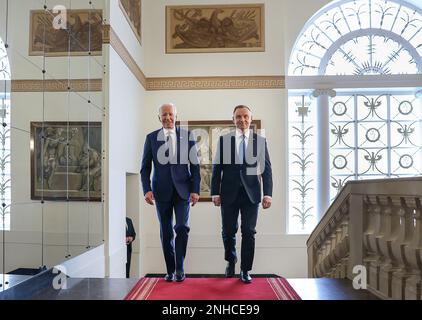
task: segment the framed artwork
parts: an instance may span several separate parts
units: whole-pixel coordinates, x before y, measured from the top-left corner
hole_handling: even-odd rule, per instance
[[[265,15],[264,4],[240,4],[236,5],[201,5],[179,6],[166,6],[166,53],[234,52],[265,51],[265,32],[264,27],[265,23],[264,19]]]
[[[201,179],[200,194],[200,201],[211,201],[211,189],[212,163],[220,136],[228,134],[235,131],[235,126],[233,122],[229,120],[222,120],[220,121],[215,120],[211,121],[189,121],[187,127],[182,127],[194,133],[198,149],[198,153],[200,162]],[[251,129],[256,133],[261,127],[261,120],[253,120],[251,124]],[[179,126],[181,122],[177,121],[176,125]]]
[[[43,56],[45,51],[45,56],[67,56],[70,48],[70,55],[102,55],[103,33],[103,29],[102,10],[92,10],[84,9],[82,10],[67,10],[67,29],[55,29],[53,22],[58,14],[51,11],[35,10],[30,11],[30,23],[29,56]]]
[[[142,5],[141,0],[119,0],[119,7],[120,7],[130,26],[139,42],[140,44],[141,42],[141,19]]]
[[[59,200],[82,201],[101,201],[102,137],[102,127],[100,122],[31,122],[31,200]]]

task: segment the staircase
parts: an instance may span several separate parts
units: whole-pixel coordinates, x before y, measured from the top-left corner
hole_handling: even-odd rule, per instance
[[[421,294],[422,280],[422,236],[421,223],[422,177],[379,180],[349,181],[337,196],[307,241],[308,255],[308,277],[313,278],[327,278],[350,279],[355,289],[366,289],[382,299],[422,300]]]

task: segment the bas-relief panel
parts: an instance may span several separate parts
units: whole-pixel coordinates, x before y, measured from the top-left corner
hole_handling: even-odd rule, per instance
[[[265,51],[264,36],[264,4],[241,4],[237,5],[215,5],[193,6],[166,6],[166,53],[221,52],[256,51]]]

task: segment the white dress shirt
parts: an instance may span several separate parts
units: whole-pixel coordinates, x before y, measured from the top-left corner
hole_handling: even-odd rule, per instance
[[[165,139],[166,142],[169,135],[171,135],[172,147],[172,149],[175,153],[176,149],[177,138],[175,129],[169,129],[163,128]]]
[[[242,148],[241,144],[243,139],[243,134],[245,137],[245,151],[246,151],[248,144],[250,132],[250,130],[247,130],[244,134],[241,130],[237,129],[236,128],[236,133],[235,138],[237,154],[240,155],[242,152],[241,148]],[[242,156],[246,157],[246,154]]]

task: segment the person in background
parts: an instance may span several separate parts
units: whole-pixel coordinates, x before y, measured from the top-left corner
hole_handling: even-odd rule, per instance
[[[136,237],[136,233],[131,219],[127,217],[126,218],[126,238],[127,254],[126,273],[126,278],[130,278],[130,269],[132,250],[132,244]]]

